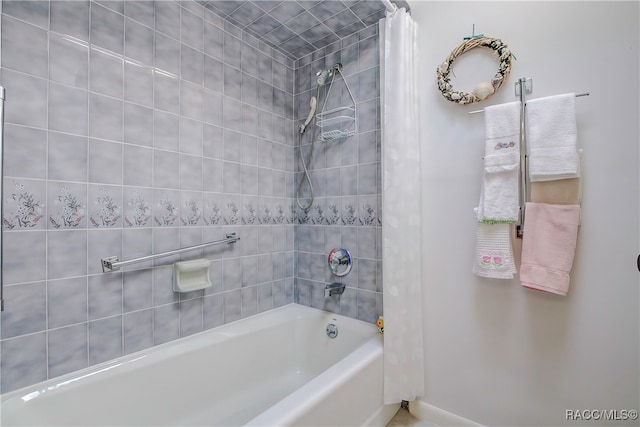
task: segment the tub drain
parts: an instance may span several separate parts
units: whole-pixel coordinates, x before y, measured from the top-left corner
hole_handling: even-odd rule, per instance
[[[331,323],[327,325],[326,329],[326,333],[330,338],[334,338],[337,337],[338,333],[338,329],[336,325],[332,323]]]

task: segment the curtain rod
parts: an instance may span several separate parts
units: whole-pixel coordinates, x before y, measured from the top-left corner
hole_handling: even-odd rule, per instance
[[[389,0],[380,0],[383,4],[388,12],[393,13],[397,10],[397,6],[396,6]]]

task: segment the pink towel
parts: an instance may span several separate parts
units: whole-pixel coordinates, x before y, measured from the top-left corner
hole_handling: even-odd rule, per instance
[[[526,214],[520,271],[520,277],[522,286],[533,289],[566,296],[570,280],[569,274],[571,270],[575,253],[580,212],[580,205],[556,205],[527,202],[526,207]]]

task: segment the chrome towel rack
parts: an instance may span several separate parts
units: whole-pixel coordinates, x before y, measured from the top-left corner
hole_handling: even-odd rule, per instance
[[[157,258],[169,256],[195,250],[202,249],[207,247],[225,243],[230,244],[235,243],[241,239],[235,233],[226,234],[224,239],[191,246],[155,254],[145,256],[125,261],[120,261],[118,257],[114,256],[101,259],[102,271],[104,272],[117,271],[121,267],[136,263],[152,260]]]
[[[520,160],[520,175],[519,214],[519,220],[516,226],[516,238],[523,238],[524,233],[525,213],[528,189],[527,181],[528,179],[528,157],[526,143],[526,127],[525,123],[526,117],[525,111],[526,105],[526,94],[532,93],[533,87],[533,83],[531,78],[520,78],[515,84],[515,95],[520,98]],[[578,97],[588,96],[591,94],[587,92],[585,93],[579,93],[574,96]],[[471,114],[482,113],[485,109],[468,112]]]

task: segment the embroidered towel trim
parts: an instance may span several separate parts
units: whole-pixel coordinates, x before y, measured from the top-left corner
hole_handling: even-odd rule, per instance
[[[518,218],[519,207],[518,194],[518,181],[520,162],[519,134],[520,130],[520,101],[485,107],[485,149],[483,178],[480,199],[477,211],[478,221],[490,224],[503,223],[515,223]]]
[[[517,271],[515,265],[511,244],[510,232],[511,226],[508,224],[487,224],[478,222],[476,232],[476,252],[472,272],[477,275],[483,277],[501,279],[513,279],[514,275]]]
[[[574,259],[577,240],[577,233],[580,220],[580,205],[557,205],[528,202],[526,206],[526,224],[522,248],[522,258],[520,268],[520,279],[523,287],[561,295],[567,295],[570,281],[570,273]]]

